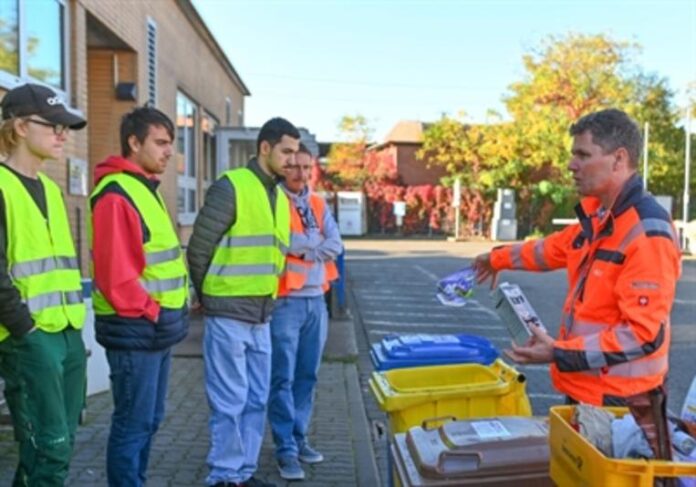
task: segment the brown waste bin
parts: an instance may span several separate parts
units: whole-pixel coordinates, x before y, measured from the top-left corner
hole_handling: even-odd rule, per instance
[[[436,429],[411,428],[405,433],[396,434],[390,448],[392,459],[394,485],[406,487],[429,487],[479,485],[489,487],[552,487],[549,471],[548,418],[510,417],[489,418],[449,422]]]

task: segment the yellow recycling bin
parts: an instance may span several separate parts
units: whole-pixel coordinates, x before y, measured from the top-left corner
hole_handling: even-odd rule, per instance
[[[407,431],[409,427],[418,426],[426,427],[432,419],[463,419],[481,417],[506,416],[531,416],[531,406],[526,393],[525,376],[498,358],[494,363],[488,366],[477,364],[458,364],[395,369],[373,373],[369,381],[370,388],[380,408],[388,414],[391,435]]]

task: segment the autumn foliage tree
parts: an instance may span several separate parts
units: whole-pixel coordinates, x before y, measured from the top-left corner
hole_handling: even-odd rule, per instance
[[[649,125],[649,190],[654,193],[674,195],[676,205],[680,204],[684,174],[684,132],[678,125],[683,113],[675,107],[673,92],[665,79],[642,69],[635,61],[641,49],[637,44],[615,40],[609,36],[570,33],[562,37],[549,36],[521,59],[524,70],[522,78],[512,83],[503,97],[506,114],[490,112],[484,124],[472,123],[463,112],[454,117],[446,116],[426,129],[418,157],[430,164],[444,167],[448,175],[444,182],[449,188],[456,177],[462,181],[462,210],[465,233],[476,233],[480,223],[489,223],[497,188],[511,188],[516,191],[518,227],[525,233],[550,230],[552,217],[570,217],[577,198],[567,167],[571,140],[567,129],[584,114],[615,106],[628,112],[641,126]],[[363,116],[344,117],[341,127],[349,142],[334,145],[331,152],[326,180],[336,188],[362,190],[368,194],[376,228],[387,231],[393,227],[392,201],[407,201],[406,222],[413,231],[438,230],[447,219],[446,214],[451,191],[445,187],[407,188],[399,182],[394,161],[379,157],[368,149],[371,132]],[[692,171],[692,194],[696,183],[696,171]]]
[[[444,187],[431,185],[409,186],[403,184],[398,175],[396,162],[392,157],[369,148],[371,132],[366,119],[360,115],[343,117],[338,127],[346,141],[333,144],[329,152],[327,169],[319,185],[334,190],[348,190],[361,191],[366,194],[368,207],[368,225],[371,232],[387,233],[396,231],[396,223],[393,211],[393,203],[397,201],[405,201],[407,210],[403,225],[403,232],[407,234],[420,233],[440,232],[445,229],[451,192]]]
[[[523,57],[524,74],[521,80],[512,83],[503,99],[507,109],[507,116],[491,113],[487,124],[479,125],[468,123],[465,116],[446,118],[435,124],[424,135],[423,150],[435,163],[444,166],[452,176],[461,178],[466,191],[484,199],[481,214],[486,218],[494,199],[494,188],[507,187],[516,189],[520,226],[526,233],[537,229],[548,230],[553,216],[570,216],[576,199],[567,167],[571,139],[567,132],[571,124],[585,114],[608,107],[617,107],[625,110],[641,124],[648,122],[650,126],[650,189],[670,194],[678,194],[678,179],[684,175],[677,162],[682,155],[683,138],[676,126],[677,114],[673,102],[673,94],[665,80],[653,74],[646,74],[635,64],[634,58],[641,48],[634,44],[615,40],[605,35],[571,34],[561,37],[549,37],[537,48]],[[463,210],[469,210],[469,203],[463,203]]]

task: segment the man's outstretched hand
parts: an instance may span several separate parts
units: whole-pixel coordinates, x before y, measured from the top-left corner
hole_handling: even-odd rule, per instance
[[[491,279],[491,289],[495,289],[497,287],[498,275],[498,271],[493,268],[490,261],[490,253],[486,253],[478,256],[474,259],[473,266],[476,273],[476,280],[477,284],[483,284],[486,280]]]

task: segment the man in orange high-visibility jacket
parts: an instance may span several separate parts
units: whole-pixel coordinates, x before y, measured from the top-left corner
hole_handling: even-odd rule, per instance
[[[513,269],[544,271],[567,268],[569,289],[564,305],[559,338],[555,340],[543,331],[534,329],[534,336],[526,346],[519,347],[513,344],[509,356],[520,363],[551,363],[550,372],[554,386],[568,397],[568,402],[581,402],[596,405],[623,405],[628,397],[656,389],[663,385],[668,369],[668,353],[670,338],[670,313],[681,268],[678,240],[670,216],[643,187],[636,170],[643,142],[638,127],[623,111],[609,109],[587,115],[571,126],[570,133],[574,138],[569,169],[582,200],[576,209],[579,222],[545,238],[497,248],[475,258],[478,282],[492,278],[494,286],[498,270]]]
[[[305,475],[300,463],[317,463],[323,460],[322,454],[313,449],[308,442],[307,433],[311,418],[314,390],[328,327],[328,316],[324,294],[338,275],[334,261],[342,251],[342,244],[337,226],[323,198],[310,190],[307,185],[314,163],[311,152],[301,143],[295,161],[286,166],[286,177],[282,185],[290,202],[290,246],[288,250],[285,269],[279,280],[278,298],[272,314],[270,327],[272,350],[271,387],[268,405],[268,415],[274,439],[280,476],[287,480],[302,480]]]

